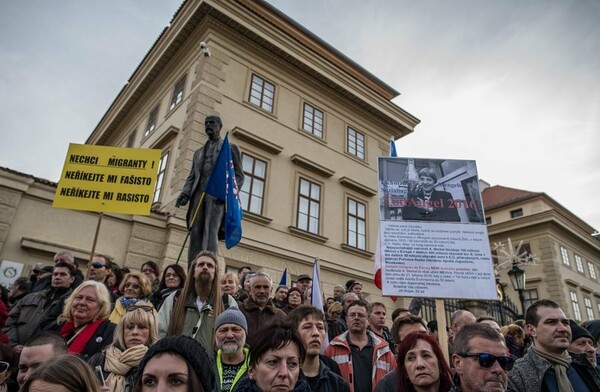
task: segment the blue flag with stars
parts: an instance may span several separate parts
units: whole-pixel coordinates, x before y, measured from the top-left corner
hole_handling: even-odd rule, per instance
[[[242,236],[242,211],[241,202],[238,195],[239,191],[237,184],[232,156],[228,137],[227,133],[205,189],[206,194],[210,195],[225,202],[225,240],[226,248],[229,249],[238,244]]]

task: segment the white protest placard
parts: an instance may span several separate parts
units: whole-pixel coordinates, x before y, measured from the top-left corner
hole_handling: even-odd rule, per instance
[[[493,266],[479,188],[475,162],[466,160],[421,159],[415,158],[379,158],[380,234],[380,242],[382,261],[382,291],[384,295],[396,296],[493,300],[497,299]]]
[[[6,288],[8,288],[13,284],[16,279],[20,277],[24,266],[22,263],[5,260],[4,259],[0,265],[0,284]]]

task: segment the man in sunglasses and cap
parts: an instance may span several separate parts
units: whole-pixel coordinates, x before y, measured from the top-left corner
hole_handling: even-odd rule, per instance
[[[517,361],[513,370],[510,375],[509,383],[510,389],[519,392],[546,391],[574,391],[578,392],[593,391],[600,391],[600,378],[584,354],[577,354],[569,355],[568,349],[572,339],[572,332],[569,321],[562,309],[554,302],[550,300],[539,300],[532,304],[527,310],[525,315],[526,327],[533,340],[533,344],[525,356]]]
[[[454,353],[452,357],[456,374],[451,392],[503,392],[507,390],[508,382],[508,374],[514,363],[514,359],[510,357],[502,335],[487,325],[478,323],[463,326],[454,337]]]

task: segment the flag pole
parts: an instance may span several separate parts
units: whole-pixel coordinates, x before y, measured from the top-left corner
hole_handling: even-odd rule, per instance
[[[90,256],[87,267],[85,278],[86,280],[89,279],[90,266],[92,262],[94,256],[98,238],[102,220],[103,218],[103,212],[100,212],[99,214],[97,226],[91,250]]]
[[[180,250],[175,264],[178,265],[179,261],[188,239],[198,214],[199,210],[200,207],[203,202],[205,194],[205,192],[201,193],[201,198],[196,208],[191,222],[190,227],[187,232],[185,239]]]

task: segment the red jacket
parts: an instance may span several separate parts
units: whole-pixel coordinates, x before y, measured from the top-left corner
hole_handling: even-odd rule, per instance
[[[385,375],[396,367],[396,362],[393,354],[390,349],[389,344],[384,340],[380,338],[372,332],[367,330],[366,332],[371,338],[373,342],[373,356],[372,387],[374,391],[377,384]],[[324,354],[337,362],[339,366],[342,376],[349,383],[351,392],[354,392],[354,383],[351,349],[347,339],[348,331],[335,337],[334,339],[325,350]],[[364,391],[356,391],[359,392],[366,392]]]

